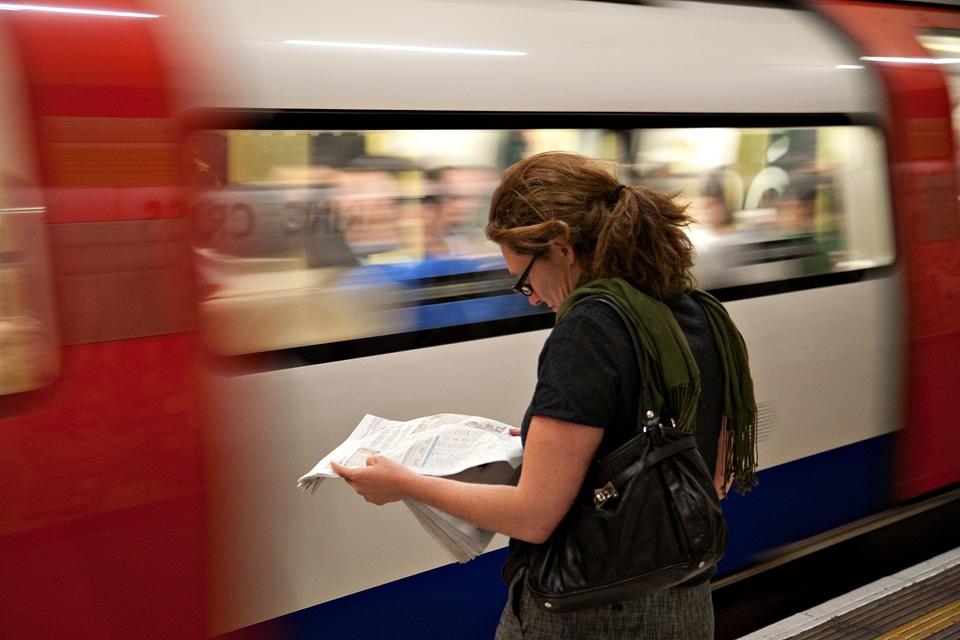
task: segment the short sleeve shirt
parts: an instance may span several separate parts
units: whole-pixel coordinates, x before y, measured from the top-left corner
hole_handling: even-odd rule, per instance
[[[636,430],[638,396],[632,392],[638,387],[639,367],[627,326],[609,305],[594,301],[587,301],[573,307],[556,325],[547,339],[539,357],[537,384],[521,428],[525,439],[532,415],[539,415],[605,430],[597,456],[601,457],[629,438]]]
[[[605,430],[597,454],[600,458],[636,434],[640,387],[639,365],[629,329],[613,308],[598,301],[585,301],[573,307],[556,325],[547,339],[539,357],[537,386],[521,426],[524,439],[533,415],[539,415]],[[690,296],[682,295],[668,303],[687,339],[701,373],[701,389],[696,432],[699,450],[710,470],[714,468],[722,414],[722,394],[723,376],[715,343],[704,310]]]

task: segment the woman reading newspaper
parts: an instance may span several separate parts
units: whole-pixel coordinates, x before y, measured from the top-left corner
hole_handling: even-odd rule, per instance
[[[744,344],[721,304],[695,287],[690,271],[695,255],[685,230],[691,219],[674,200],[642,186],[623,186],[616,176],[616,166],[573,154],[554,152],[529,157],[508,169],[493,197],[486,233],[499,246],[510,271],[520,277],[514,289],[535,304],[548,304],[558,319],[540,354],[536,389],[520,428],[524,451],[522,471],[516,486],[466,484],[443,478],[423,476],[383,457],[370,457],[363,468],[333,467],[367,502],[382,504],[408,498],[417,500],[476,525],[511,536],[510,555],[503,574],[512,587],[497,630],[497,638],[655,638],[712,639],[713,616],[708,573],[683,584],[630,601],[561,613],[539,610],[524,589],[525,560],[533,547],[547,540],[573,504],[592,462],[630,439],[636,431],[640,372],[628,327],[613,308],[591,299],[601,295],[617,303],[652,340],[653,359],[662,370],[649,372],[648,379],[661,379],[669,389],[664,410],[673,416],[695,416],[697,445],[709,468],[717,469],[716,484],[722,495],[733,481],[742,489],[754,482],[752,435],[755,428],[755,406]],[[663,316],[675,318],[687,340],[679,341],[662,329]],[[663,304],[671,311],[655,319],[649,309]],[[685,347],[692,358],[674,356]],[[721,326],[716,339],[709,323]],[[699,387],[702,392],[676,392]]]

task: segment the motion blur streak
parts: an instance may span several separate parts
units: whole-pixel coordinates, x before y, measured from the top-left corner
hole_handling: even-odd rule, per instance
[[[156,14],[152,14],[133,12],[116,11],[99,9],[88,9],[39,5],[33,5],[4,3],[0,5],[0,10],[11,11],[32,11],[92,16],[103,17],[146,18],[159,18],[160,16]]]

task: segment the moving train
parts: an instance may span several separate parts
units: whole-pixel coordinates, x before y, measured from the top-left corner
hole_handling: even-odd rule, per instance
[[[896,508],[955,490],[960,477],[960,217],[955,109],[960,99],[960,13],[948,6],[820,0],[790,6],[673,0],[646,3],[575,0],[243,1],[51,0],[42,4],[0,3],[0,638],[491,637],[507,593],[499,575],[507,540],[497,535],[486,553],[464,564],[454,562],[402,504],[373,508],[335,479],[311,493],[298,490],[297,479],[348,436],[366,413],[400,421],[450,411],[518,424],[534,385],[536,358],[554,317],[509,290],[514,281],[482,232],[486,203],[504,167],[530,153],[560,148],[620,162],[623,181],[679,193],[694,214],[698,282],[725,302],[748,344],[760,413],[758,486],[723,501],[731,538],[716,581],[732,580],[786,549]]]

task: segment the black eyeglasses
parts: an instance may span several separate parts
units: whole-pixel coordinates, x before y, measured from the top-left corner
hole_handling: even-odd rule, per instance
[[[534,255],[525,270],[520,277],[518,281],[512,288],[514,291],[523,295],[529,297],[534,293],[534,289],[526,280],[537,257],[538,256]]]

